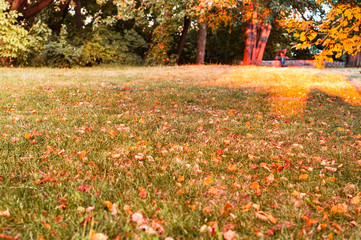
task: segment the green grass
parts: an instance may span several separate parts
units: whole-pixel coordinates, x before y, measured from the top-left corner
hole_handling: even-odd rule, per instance
[[[280,78],[294,69],[241,68],[222,66],[190,67],[138,68],[40,69],[0,69],[0,211],[10,210],[10,217],[0,215],[0,238],[39,239],[97,239],[91,231],[122,239],[163,239],[170,237],[177,239],[222,239],[224,233],[230,230],[236,232],[236,239],[256,239],[262,237],[281,239],[359,238],[361,229],[360,206],[357,201],[361,195],[361,108],[359,104],[345,102],[347,91],[340,89],[341,94],[326,90],[331,86],[308,89],[305,102],[299,107],[284,91],[276,98],[273,83],[271,87],[260,83],[262,74],[276,82],[280,90],[287,80],[320,76],[316,70],[297,70],[295,74],[278,83]],[[142,230],[132,218],[137,211],[143,215],[148,231]],[[103,201],[110,201],[116,210],[113,215]],[[282,99],[278,104],[290,104],[287,108],[274,107],[276,99]],[[248,77],[246,82],[234,80],[245,73]],[[326,78],[341,78],[334,72]],[[230,86],[227,82],[230,77],[236,82]],[[355,88],[352,96],[361,90]],[[94,207],[93,211],[87,211],[87,207]],[[150,235],[151,230],[158,232]]]

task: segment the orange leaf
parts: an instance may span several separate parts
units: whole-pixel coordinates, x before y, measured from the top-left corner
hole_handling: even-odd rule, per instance
[[[235,165],[232,164],[228,166],[227,171],[229,172],[233,172],[237,171],[237,169]]]
[[[107,210],[111,210],[113,206],[112,202],[108,201],[103,201],[103,205],[104,205],[109,209]]]
[[[144,198],[148,197],[147,196],[147,192],[146,189],[142,188],[144,187],[139,187],[138,189],[139,193],[139,197]]]
[[[306,225],[309,226],[313,225],[314,224],[318,223],[318,220],[310,218],[309,218],[306,216],[301,216],[301,217],[305,222],[306,220]]]
[[[203,184],[208,185],[212,183],[213,181],[212,177],[210,176],[209,176],[202,181]]]
[[[259,183],[255,181],[255,182],[252,183],[251,186],[254,190],[256,190],[260,189],[260,187]]]
[[[331,209],[331,213],[337,214],[346,213],[348,210],[348,206],[346,204],[341,203],[337,204],[338,205],[332,207]]]
[[[49,231],[51,228],[50,224],[46,223],[47,222],[42,221],[42,223],[46,229],[47,228]]]
[[[31,138],[31,134],[30,133],[26,133],[25,135],[25,139],[30,139]]]
[[[299,176],[299,180],[304,180],[308,179],[308,175],[306,174],[302,174]]]

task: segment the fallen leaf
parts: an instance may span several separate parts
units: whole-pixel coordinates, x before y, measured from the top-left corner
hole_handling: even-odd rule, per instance
[[[260,187],[259,183],[255,181],[256,182],[251,183],[251,187],[255,190],[261,189],[260,188]]]
[[[76,188],[78,191],[89,192],[90,189],[94,187],[94,185],[81,185]]]
[[[208,185],[212,183],[213,181],[212,177],[210,176],[209,176],[202,181],[203,184]]]
[[[256,218],[266,221],[269,221],[275,224],[276,224],[278,220],[273,216],[270,214],[266,213],[262,211],[256,211],[255,214]]]
[[[137,223],[138,226],[142,225],[147,224],[147,221],[142,214],[143,213],[137,212],[133,214],[132,215],[132,221]]]
[[[306,174],[302,174],[299,176],[299,180],[304,180],[308,179],[308,175]]]
[[[236,182],[232,184],[232,188],[237,188],[238,189],[242,187],[242,184],[241,183],[237,181],[238,182]]]
[[[148,197],[147,196],[147,190],[142,187],[139,187],[138,189],[139,193],[139,197],[144,198]]]
[[[225,240],[234,240],[236,236],[236,232],[235,232],[231,230],[226,231],[228,232],[223,233],[223,236]]]
[[[274,179],[274,174],[272,173],[267,177],[266,178],[266,183],[268,184],[272,184],[270,183],[274,182],[275,178]]]
[[[237,170],[236,166],[232,164],[228,166],[227,171],[230,172],[236,172]]]
[[[348,205],[341,203],[337,204],[336,206],[332,206],[331,211],[331,213],[337,214],[346,213],[348,210]]]
[[[307,226],[310,226],[314,224],[318,223],[318,220],[310,218],[306,216],[301,216],[301,218],[305,221]]]
[[[351,204],[356,205],[354,206],[358,206],[360,202],[360,196],[355,196],[357,197],[353,197],[351,200]]]
[[[0,211],[0,216],[4,216],[9,218],[10,217],[10,213],[8,208],[7,210],[3,211]]]
[[[102,233],[95,233],[92,229],[92,231],[91,235],[90,240],[107,240],[108,238],[108,236]]]

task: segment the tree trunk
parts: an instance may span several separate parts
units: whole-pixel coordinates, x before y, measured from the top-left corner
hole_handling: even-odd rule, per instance
[[[346,67],[361,67],[361,52],[358,53],[354,55],[347,55],[347,60]]]
[[[248,22],[246,29],[245,38],[245,47],[244,52],[243,65],[254,65],[261,66],[264,53],[267,43],[272,27],[270,24],[261,24],[259,27],[256,18],[256,14],[254,14],[252,20]]]
[[[23,11],[19,11],[24,15],[22,16],[26,19],[30,18],[34,16],[49,5],[55,0],[40,0],[42,1],[38,1],[35,5],[32,5],[27,8]]]
[[[258,38],[257,45],[256,49],[257,49],[255,57],[255,61],[254,64],[258,66],[261,66],[264,53],[271,31],[272,27],[271,24],[262,24],[260,28]]]
[[[82,28],[83,26],[82,18],[81,9],[81,4],[80,0],[76,0],[75,3],[75,11],[76,27],[78,28]]]
[[[255,53],[257,38],[257,26],[255,22],[253,21],[251,21],[247,23],[247,24],[245,36],[245,47],[244,52],[243,65],[253,65],[254,61],[254,57],[253,57]]]
[[[206,45],[207,33],[207,24],[205,23],[200,23],[199,26],[199,31],[197,49],[197,55],[196,64],[200,64],[200,65],[204,64],[205,54]]]
[[[184,46],[187,34],[190,26],[191,20],[191,19],[186,16],[184,18],[184,24],[182,34],[180,40],[178,44],[177,51],[177,58],[176,63],[179,64],[179,63]]]

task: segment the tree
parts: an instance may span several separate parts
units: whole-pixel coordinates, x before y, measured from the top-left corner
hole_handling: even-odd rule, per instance
[[[255,7],[255,3],[245,3],[245,9],[247,24],[245,35],[245,47],[244,54],[243,65],[261,65],[264,52],[267,42],[271,32],[272,26],[265,21],[268,14],[266,10],[263,16],[259,17],[259,14]]]
[[[287,24],[287,26],[290,30],[300,40],[301,44],[297,45],[297,49],[304,49],[313,46],[318,46],[323,50],[315,56],[319,67],[323,66],[324,62],[332,62],[335,58],[339,58],[345,54],[348,56],[348,66],[360,66],[359,55],[358,53],[361,52],[361,34],[360,30],[361,26],[361,6],[354,2],[351,3],[347,1],[328,1],[324,0],[318,2],[319,7],[328,6],[331,10],[323,17],[321,22],[299,18],[299,16],[295,14],[291,20]]]
[[[295,12],[304,13],[314,4],[313,0],[304,1],[294,0],[245,0],[242,9],[243,13],[243,18],[246,22],[245,42],[246,46],[245,45],[243,65],[261,65],[264,53],[273,25],[278,24],[279,21],[283,19],[287,19],[291,12]]]

